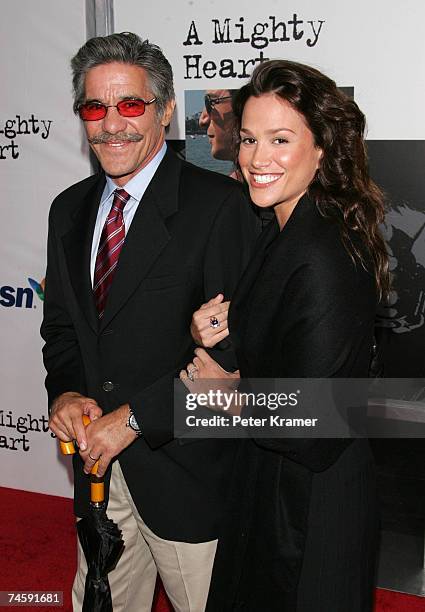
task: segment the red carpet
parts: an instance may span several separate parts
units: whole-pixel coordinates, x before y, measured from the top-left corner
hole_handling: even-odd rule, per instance
[[[26,590],[49,591],[64,591],[64,607],[58,609],[64,612],[72,612],[70,592],[76,562],[74,522],[71,500],[45,495],[35,494],[0,487],[0,515],[2,523],[0,534],[0,591]],[[425,612],[425,598],[421,598],[377,589],[375,612]],[[157,590],[153,612],[173,612],[162,590]],[[53,607],[19,607],[20,610],[31,612],[40,611],[53,611]]]
[[[377,589],[375,601],[375,612],[425,612],[425,598],[408,595],[381,589]]]

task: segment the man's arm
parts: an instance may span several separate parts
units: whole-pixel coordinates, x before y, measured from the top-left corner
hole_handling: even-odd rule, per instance
[[[230,299],[247,264],[255,241],[260,231],[260,226],[249,201],[245,197],[236,182],[234,187],[224,199],[217,213],[206,245],[203,266],[204,296],[205,302],[219,293],[223,293],[226,299]],[[180,369],[187,364],[177,364],[176,370],[168,373],[130,399],[129,403],[141,428],[143,436],[152,449],[171,441],[174,437],[173,429],[174,379],[178,378]],[[212,355],[225,370],[236,369],[236,361],[233,349],[227,337],[220,347],[213,349]]]
[[[89,453],[95,458],[102,455],[99,465],[98,474],[103,474],[112,458],[134,441],[137,436],[131,429],[126,426],[131,406],[144,438],[152,449],[174,440],[174,419],[173,415],[174,395],[174,379],[178,377],[180,369],[184,364],[176,364],[176,370],[168,373],[129,399],[129,403],[118,408],[87,428],[89,450],[81,455],[85,463],[85,472],[89,472],[93,464]],[[205,301],[220,292],[230,299],[250,256],[251,249],[259,228],[256,218],[239,187],[236,185],[223,200],[214,220],[205,249],[203,267],[203,286]],[[226,339],[219,348],[213,350],[218,362],[229,369],[235,369],[235,356],[230,342]]]
[[[230,301],[251,256],[254,244],[260,232],[260,222],[253,210],[251,203],[242,193],[238,184],[235,184],[235,191],[230,194],[218,211],[206,250],[204,262],[204,296],[206,302],[220,293],[224,295],[224,301]],[[206,351],[225,371],[235,371],[238,367],[230,336]]]

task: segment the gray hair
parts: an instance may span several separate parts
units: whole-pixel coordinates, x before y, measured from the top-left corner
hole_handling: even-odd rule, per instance
[[[160,48],[146,40],[142,40],[138,35],[128,32],[124,32],[102,37],[91,38],[83,45],[72,59],[71,64],[73,79],[74,102],[73,109],[77,114],[79,105],[85,101],[85,78],[88,71],[95,66],[116,62],[138,66],[146,70],[152,92],[157,100],[156,105],[157,116],[162,116],[168,102],[174,99],[173,75],[171,66]]]

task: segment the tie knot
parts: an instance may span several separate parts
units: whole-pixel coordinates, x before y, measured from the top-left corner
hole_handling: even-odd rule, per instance
[[[130,197],[130,195],[123,189],[116,189],[114,193],[113,208],[114,208],[118,211],[122,212],[124,208]]]

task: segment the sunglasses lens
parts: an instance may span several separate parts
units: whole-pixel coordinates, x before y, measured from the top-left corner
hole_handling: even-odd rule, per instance
[[[96,103],[88,103],[82,104],[79,108],[79,114],[81,119],[85,121],[92,121],[101,119],[105,117],[106,113],[106,108],[104,105]]]
[[[134,117],[143,115],[145,111],[145,102],[142,100],[122,100],[117,105],[118,112],[123,116],[128,117]]]
[[[212,111],[212,107],[210,99],[208,96],[205,96],[204,99],[204,103],[207,114],[211,114]]]
[[[108,106],[95,102],[88,102],[80,106],[78,110],[81,119],[85,121],[93,121],[103,119],[106,115]],[[121,100],[116,106],[120,115],[126,117],[134,117],[144,115],[146,105],[144,101],[136,99],[137,100]]]

